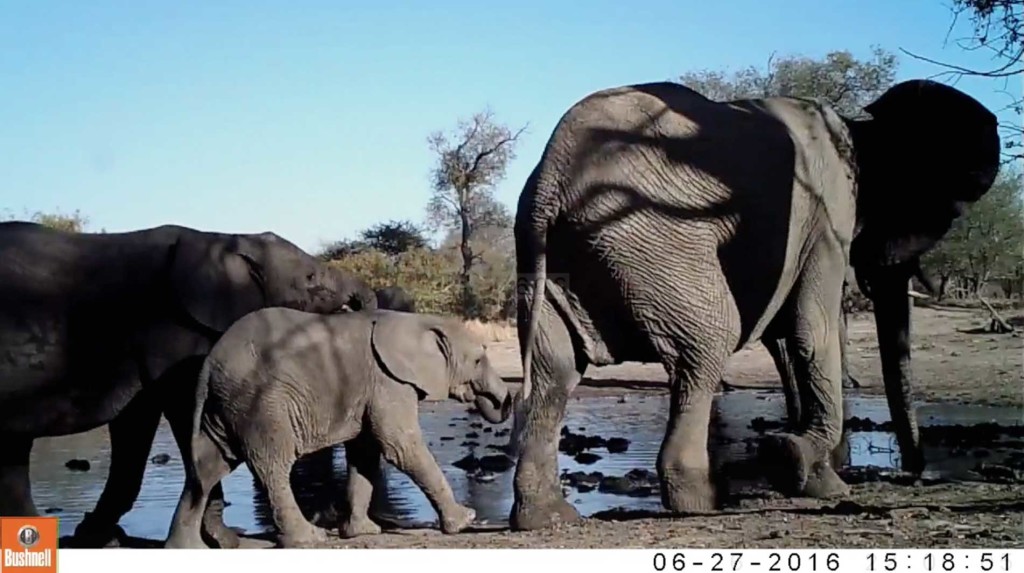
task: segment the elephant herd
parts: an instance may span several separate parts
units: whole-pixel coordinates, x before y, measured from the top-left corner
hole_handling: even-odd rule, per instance
[[[843,284],[849,266],[874,307],[883,378],[904,469],[918,473],[924,468],[911,392],[909,278],[958,217],[992,187],[1001,165],[996,116],[971,96],[928,79],[900,82],[863,109],[866,117],[848,118],[816,100],[783,97],[717,102],[676,83],[649,83],[602,90],[582,98],[562,115],[519,196],[514,226],[518,289],[517,319],[524,384],[511,406],[514,425],[508,449],[516,460],[510,526],[517,530],[537,529],[581,519],[561,493],[556,446],[568,398],[589,367],[633,361],[663,364],[670,384],[671,408],[657,463],[663,507],[678,515],[714,511],[723,503],[709,464],[708,435],[712,398],[729,357],[744,345],[760,340],[772,354],[787,389],[789,427],[760,443],[763,472],[773,486],[789,496],[835,497],[850,491],[830,462],[843,425]],[[71,234],[19,221],[0,226],[0,515],[35,515],[28,469],[34,439],[110,427],[111,469],[101,497],[74,532],[79,544],[101,546],[109,542],[138,494],[159,418],[165,416],[183,453],[191,448],[199,375],[206,359],[228,330],[248,316],[275,308],[351,320],[386,309],[415,312],[414,302],[398,287],[374,291],[359,277],[324,264],[276,234],[226,234],[169,226],[123,233]],[[223,522],[223,492],[214,484],[199,518],[212,546],[237,547],[237,536]],[[345,441],[349,460],[367,454],[365,442]]]

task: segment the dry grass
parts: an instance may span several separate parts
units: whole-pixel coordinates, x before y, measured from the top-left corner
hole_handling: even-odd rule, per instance
[[[475,336],[480,338],[483,342],[501,342],[515,338],[516,334],[516,328],[509,322],[503,321],[485,322],[476,319],[463,322],[465,327]]]

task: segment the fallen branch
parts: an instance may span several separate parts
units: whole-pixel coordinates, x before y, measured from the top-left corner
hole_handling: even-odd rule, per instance
[[[978,298],[987,309],[993,317],[990,326],[990,330],[992,333],[1003,334],[1013,333],[1015,330],[1013,326],[1009,324],[1006,320],[1002,318],[987,300],[979,294]]]

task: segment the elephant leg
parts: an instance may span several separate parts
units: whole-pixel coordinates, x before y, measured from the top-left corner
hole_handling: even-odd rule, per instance
[[[204,516],[212,489],[222,481],[239,464],[234,461],[228,461],[205,433],[199,433],[191,444],[190,455],[186,457],[186,478],[182,494],[172,519],[171,529],[165,544],[165,548],[186,548],[197,549],[208,548],[201,535]]]
[[[7,435],[2,435],[0,441],[3,445],[5,452],[0,458],[0,516],[36,517],[40,516],[32,497],[29,466],[31,451],[34,439]]]
[[[764,344],[773,360],[779,374],[785,399],[787,415],[787,426],[792,430],[799,428],[801,423],[801,407],[797,384],[792,362],[789,355],[785,338],[764,340]]]
[[[516,408],[515,419],[517,434],[511,440],[519,456],[514,477],[514,500],[510,515],[510,527],[515,530],[534,530],[581,520],[578,512],[563,496],[558,471],[558,441],[568,398],[572,390],[581,380],[586,368],[582,353],[574,344],[567,327],[550,302],[545,300],[542,305],[532,364],[531,388]],[[520,317],[520,341],[525,341],[528,318]]]
[[[381,533],[381,527],[369,517],[369,510],[375,487],[381,478],[381,449],[369,433],[364,432],[356,438],[345,443],[345,450],[348,472],[346,488],[346,509],[338,527],[341,538],[350,538],[362,535],[375,535]]]
[[[848,358],[848,319],[847,314],[843,311],[839,329],[841,361],[842,369],[842,385],[844,389],[856,389],[861,387],[860,383],[850,372]]]
[[[295,461],[294,449],[288,448],[282,443],[273,448],[251,454],[248,463],[251,472],[266,489],[269,503],[272,509],[273,520],[279,532],[281,546],[285,548],[311,547],[323,543],[327,540],[327,531],[309,522],[302,512],[293,493],[290,479],[291,471]]]
[[[823,245],[808,262],[793,292],[795,307],[792,330],[787,342],[797,380],[803,413],[803,422],[796,431],[766,437],[762,443],[761,454],[769,469],[769,476],[775,487],[789,494],[825,498],[848,494],[849,488],[836,473],[831,462],[833,452],[841,445],[843,417],[842,400],[840,343],[838,331],[840,317],[841,285],[835,279],[842,276],[842,259]]]
[[[715,389],[725,370],[727,362],[738,343],[740,324],[739,312],[731,298],[724,277],[702,293],[686,292],[675,302],[680,313],[693,306],[696,299],[703,313],[698,316],[689,316],[680,322],[679,328],[686,336],[669,339],[654,339],[654,345],[661,353],[671,386],[671,408],[664,439],[658,455],[657,467],[661,484],[662,505],[673,513],[701,513],[714,510],[718,504],[718,496],[712,479],[708,442],[712,404]]]
[[[201,360],[195,360],[181,365],[164,376],[159,382],[163,397],[163,412],[169,424],[183,458],[187,458],[191,449],[192,431],[194,412],[194,390],[201,366]],[[224,523],[223,516],[225,504],[222,484],[217,481],[209,493],[207,505],[203,518],[203,531],[212,543],[221,548],[237,548],[241,545],[238,534]]]
[[[423,492],[439,517],[441,531],[448,534],[457,533],[466,528],[476,517],[475,511],[458,503],[447,480],[427,446],[420,429],[416,423],[416,407],[414,403],[408,407],[409,412],[387,417],[403,420],[413,420],[413,424],[390,425],[386,421],[377,429],[384,458],[409,477]],[[394,410],[399,405],[388,405]]]
[[[141,489],[149,456],[161,416],[161,409],[152,392],[142,391],[137,394],[109,425],[111,449],[111,463],[106,483],[94,510],[86,515],[74,531],[74,544],[78,547],[93,547],[116,546],[124,533],[118,525],[119,521],[133,506]]]

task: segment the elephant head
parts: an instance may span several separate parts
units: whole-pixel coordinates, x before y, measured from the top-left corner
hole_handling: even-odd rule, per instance
[[[973,98],[954,88],[928,80],[913,80],[897,84],[865,108],[871,119],[849,121],[858,170],[857,231],[850,250],[850,261],[862,291],[873,300],[886,392],[905,470],[918,472],[924,468],[917,426],[910,398],[910,304],[907,292],[909,279],[920,271],[919,258],[937,244],[968,205],[980,199],[994,184],[1000,165],[1000,144],[996,116]]]
[[[413,314],[396,311],[377,311],[378,315],[373,322],[371,341],[374,356],[382,370],[392,378],[415,387],[421,399],[440,400],[448,397],[464,402],[473,402],[487,422],[502,423],[508,418],[511,408],[511,396],[505,383],[489,362],[485,346],[473,338],[464,326],[454,320],[430,315]]]
[[[377,294],[367,282],[353,273],[329,264],[328,269],[329,281],[334,292],[340,293],[346,302],[343,306],[343,310],[348,311],[373,310],[379,307]]]
[[[372,291],[353,277],[348,277],[322,264],[292,243],[272,233],[253,235],[235,235],[193,232],[182,233],[171,249],[170,280],[172,293],[192,320],[217,333],[222,333],[234,322],[246,314],[261,308],[276,306],[321,313],[342,312],[356,297],[367,297],[361,290]]]

